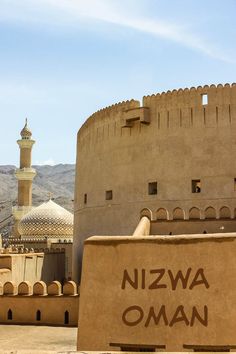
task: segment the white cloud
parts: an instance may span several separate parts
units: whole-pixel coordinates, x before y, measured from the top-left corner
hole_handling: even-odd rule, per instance
[[[100,21],[129,28],[179,43],[180,44],[203,53],[208,56],[228,62],[234,62],[232,59],[227,57],[223,52],[213,47],[211,43],[207,43],[203,38],[191,32],[189,28],[185,28],[181,25],[175,24],[157,19],[156,20],[140,15],[138,3],[126,1],[125,6],[125,11],[120,2],[113,0],[23,0],[19,2],[18,0],[2,0],[0,7],[0,20],[17,20],[36,24],[46,22],[50,25],[63,26],[70,26],[74,27],[75,25],[85,21]],[[129,7],[131,4],[133,7],[133,11]]]

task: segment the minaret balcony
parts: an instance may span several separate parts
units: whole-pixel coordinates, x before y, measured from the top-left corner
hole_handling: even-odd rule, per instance
[[[17,142],[20,148],[29,148],[31,149],[35,142],[35,140],[31,139],[20,139],[22,140],[17,140]]]
[[[19,180],[33,180],[36,174],[36,170],[35,169],[30,167],[31,168],[26,168],[16,169],[15,174],[16,178]]]

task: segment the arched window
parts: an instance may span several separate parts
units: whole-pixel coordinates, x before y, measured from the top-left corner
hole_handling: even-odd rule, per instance
[[[41,321],[41,311],[39,310],[37,310],[36,315],[36,321]]]
[[[9,309],[7,314],[7,318],[8,320],[12,320],[13,318],[12,310],[10,309]]]
[[[69,312],[67,311],[65,311],[64,316],[64,324],[69,324]]]

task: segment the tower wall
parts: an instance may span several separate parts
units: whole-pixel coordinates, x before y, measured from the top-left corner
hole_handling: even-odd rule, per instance
[[[78,256],[81,262],[83,242],[87,237],[94,235],[128,235],[132,233],[138,222],[143,209],[150,209],[154,219],[158,209],[165,208],[173,220],[176,208],[183,210],[184,219],[188,218],[189,212],[194,206],[203,211],[211,206],[219,211],[224,205],[230,209],[231,219],[235,217],[236,197],[235,181],[236,175],[236,84],[217,85],[175,90],[143,98],[143,107],[139,107],[139,102],[135,101],[124,102],[104,109],[92,115],[84,124],[78,132],[75,195],[74,258],[74,274],[78,275]],[[201,180],[201,193],[192,193],[192,180]],[[148,190],[150,182],[157,182],[157,194],[149,195]],[[112,199],[106,199],[106,191],[112,191]],[[207,98],[207,105],[202,101]]]
[[[26,148],[21,148],[20,151],[20,168],[30,168],[31,166],[31,152],[32,148],[30,147]]]
[[[18,206],[31,206],[32,204],[32,181],[30,180],[19,180],[18,183]]]

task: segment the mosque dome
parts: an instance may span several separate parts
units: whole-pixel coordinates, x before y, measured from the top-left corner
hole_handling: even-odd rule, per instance
[[[27,122],[27,117],[26,120],[24,128],[22,129],[20,134],[22,138],[30,138],[32,135],[32,133],[28,127]]]
[[[54,237],[67,236],[73,236],[73,215],[68,211],[51,200],[48,201],[35,208],[25,215],[20,221],[18,226],[18,230],[21,236],[50,236]]]

